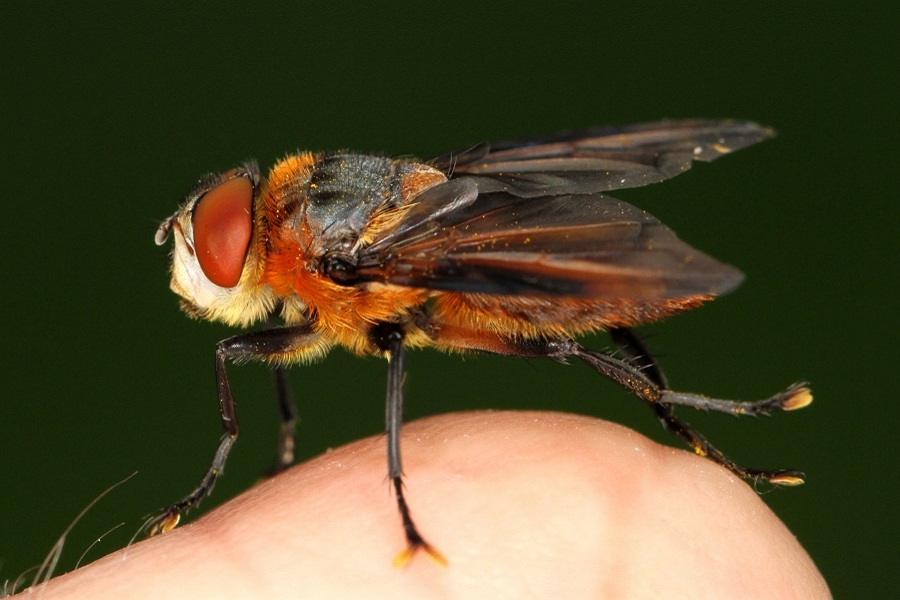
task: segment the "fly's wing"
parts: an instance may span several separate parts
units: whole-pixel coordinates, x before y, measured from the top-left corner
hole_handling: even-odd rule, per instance
[[[355,273],[359,281],[372,281],[439,290],[508,295],[547,295],[586,298],[625,299],[650,299],[722,294],[736,287],[743,277],[738,271],[707,256],[678,239],[673,232],[649,214],[626,203],[601,195],[564,195],[524,198],[503,192],[473,196],[475,183],[465,178],[426,190],[424,202],[453,186],[463,199],[455,210],[423,222],[417,227],[401,227],[401,235],[389,234],[361,251]]]
[[[724,120],[715,121],[687,120],[599,128],[575,132],[564,132],[540,138],[492,143],[482,143],[465,150],[432,159],[430,164],[449,173],[451,177],[469,177],[475,182],[480,193],[503,191],[522,197],[561,194],[589,194],[622,188],[638,187],[662,181],[689,169],[694,160],[708,161],[774,136],[774,131],[751,122]]]
[[[672,231],[649,214],[623,202],[598,194],[609,189],[633,187],[661,181],[689,169],[694,160],[707,161],[773,136],[773,130],[742,121],[674,121],[564,133],[538,139],[477,145],[468,150],[432,160],[431,164],[448,171],[451,180],[428,189],[413,199],[414,205],[397,225],[360,252],[354,272],[357,281],[374,281],[440,290],[495,294],[551,295],[588,298],[647,299],[723,294],[739,285],[743,275],[679,240]]]

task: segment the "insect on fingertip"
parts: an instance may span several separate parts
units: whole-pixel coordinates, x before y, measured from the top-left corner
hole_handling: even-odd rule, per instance
[[[527,359],[578,360],[654,408],[660,421],[700,455],[759,485],[797,486],[806,478],[800,470],[757,470],[736,464],[675,413],[676,405],[743,416],[803,408],[813,400],[811,390],[802,382],[756,401],[736,401],[671,390],[658,362],[630,329],[690,309],[734,289],[744,278],[740,272],[678,239],[674,232],[644,210],[606,195],[607,191],[645,186],[683,173],[695,161],[707,162],[774,136],[772,129],[741,120],[686,120],[596,128],[475,146],[428,160],[349,152],[297,152],[276,163],[265,179],[254,162],[201,178],[155,235],[156,245],[175,237],[170,254],[171,285],[189,316],[244,327],[265,321],[264,328],[229,337],[216,344],[216,390],[224,435],[203,478],[189,495],[153,515],[139,531],[153,536],[176,528],[182,515],[211,493],[240,430],[226,365],[258,360],[272,365],[281,417],[278,469],[291,463],[297,412],[282,368],[324,356],[332,346],[388,359],[385,403],[388,475],[393,485],[407,547],[393,559],[394,568],[406,567],[420,550],[436,565],[448,566],[447,558],[423,540],[403,495],[401,456],[406,351],[420,346],[461,353],[478,352]],[[578,336],[609,329],[616,351],[589,350],[575,341]]]

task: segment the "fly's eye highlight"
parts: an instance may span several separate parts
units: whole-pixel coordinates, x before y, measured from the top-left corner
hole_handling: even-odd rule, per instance
[[[236,287],[240,279],[252,232],[252,214],[253,184],[247,177],[235,177],[219,184],[210,190],[199,199],[193,211],[193,238],[198,262],[205,276],[215,285],[226,288]]]

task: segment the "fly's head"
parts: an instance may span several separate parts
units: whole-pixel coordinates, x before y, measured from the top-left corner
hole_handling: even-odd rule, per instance
[[[265,317],[275,304],[274,295],[268,287],[259,283],[265,260],[264,228],[260,222],[262,210],[257,204],[261,183],[258,169],[253,162],[224,173],[205,177],[191,190],[174,215],[162,222],[156,233],[155,242],[161,246],[171,234],[175,241],[170,255],[171,289],[182,298],[182,307],[193,316],[209,320],[218,320],[233,325],[246,326]]]

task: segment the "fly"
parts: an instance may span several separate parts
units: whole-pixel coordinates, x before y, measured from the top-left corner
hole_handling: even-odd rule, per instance
[[[557,134],[539,138],[478,145],[426,161],[351,153],[295,153],[282,160],[263,179],[255,162],[202,178],[156,233],[157,245],[172,237],[171,285],[189,315],[241,327],[263,322],[266,328],[237,335],[217,343],[214,365],[224,434],[207,474],[188,496],[159,512],[148,524],[149,533],[167,532],[211,491],[239,431],[225,363],[258,360],[273,366],[283,421],[279,442],[278,469],[292,463],[295,413],[287,388],[283,367],[323,357],[334,345],[357,353],[383,356],[388,362],[386,417],[388,470],[408,544],[396,561],[402,565],[420,549],[441,563],[444,557],[420,535],[404,497],[399,439],[402,418],[404,359],[407,349],[426,347],[563,361],[575,357],[647,403],[662,422],[693,449],[745,479],[787,486],[803,483],[803,473],[793,470],[760,470],[737,465],[673,412],[678,405],[739,415],[798,409],[812,402],[811,390],[801,383],[762,401],[737,402],[670,390],[661,368],[630,328],[696,307],[737,287],[743,274],[688,245],[649,213],[604,194],[609,190],[643,186],[676,176],[697,161],[708,161],[774,136],[773,130],[743,121],[670,121]],[[574,338],[599,330],[608,331],[622,358],[583,347]]]

